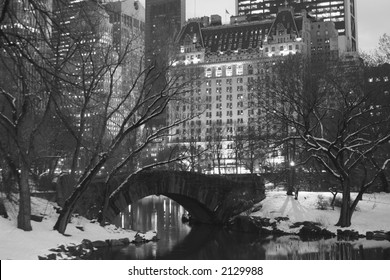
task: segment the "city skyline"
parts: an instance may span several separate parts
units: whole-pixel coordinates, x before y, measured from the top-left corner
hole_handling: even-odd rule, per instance
[[[378,46],[379,37],[385,33],[390,34],[390,20],[388,19],[387,12],[390,8],[390,1],[382,0],[375,0],[373,1],[357,1],[358,36],[359,44],[358,49],[364,51],[369,51],[374,49]],[[204,0],[186,0],[186,18],[209,16],[212,14],[219,14],[222,18],[223,23],[227,23],[232,15],[235,15],[235,0],[214,0],[210,1]],[[140,0],[143,5],[146,0]]]

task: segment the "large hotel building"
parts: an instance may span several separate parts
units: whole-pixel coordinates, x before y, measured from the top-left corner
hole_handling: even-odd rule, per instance
[[[248,15],[255,18],[265,19],[266,18],[275,17],[279,7],[287,5],[294,7],[297,12],[302,9],[306,9],[315,19],[334,22],[339,34],[339,41],[340,48],[349,51],[356,51],[358,47],[357,32],[356,7],[356,0],[236,0],[236,7],[238,15]]]
[[[172,145],[185,145],[210,151],[210,145],[212,141],[218,141],[219,150],[210,157],[205,156],[203,165],[199,171],[213,173],[231,173],[260,172],[264,162],[253,162],[250,167],[242,162],[238,163],[237,154],[235,150],[237,135],[241,134],[253,125],[257,126],[255,119],[261,112],[253,99],[250,88],[251,82],[256,80],[265,81],[273,76],[272,68],[276,61],[290,54],[302,53],[313,58],[320,57],[328,60],[340,56],[340,50],[337,31],[333,22],[317,21],[308,15],[305,10],[297,11],[290,7],[284,6],[278,8],[278,12],[274,18],[258,20],[249,20],[245,15],[231,17],[231,24],[221,25],[221,18],[217,16],[206,17],[199,19],[190,20],[177,37],[178,50],[179,54],[175,62],[176,71],[182,74],[184,81],[189,82],[188,90],[183,97],[183,101],[178,101],[171,105],[170,121],[181,119],[196,115],[194,118],[173,129],[169,140]],[[274,151],[268,158],[268,163],[282,163],[285,159],[280,151]],[[275,133],[279,129],[273,122],[262,124],[259,129],[264,133]],[[271,98],[265,102],[273,102]]]

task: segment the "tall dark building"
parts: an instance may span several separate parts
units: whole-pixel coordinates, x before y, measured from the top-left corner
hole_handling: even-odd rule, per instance
[[[148,64],[166,60],[170,50],[169,46],[171,46],[176,35],[180,30],[185,21],[185,0],[146,0],[145,5],[145,50],[146,57]]]
[[[149,85],[151,89],[149,91],[152,95],[157,94],[162,91],[166,90],[166,81],[165,76],[166,67],[169,63],[170,59],[174,52],[173,44],[176,36],[179,32],[185,21],[185,0],[145,0],[145,51],[146,67],[154,66],[154,70],[149,75]],[[142,158],[147,162],[153,162],[156,158],[158,154],[164,147],[165,138],[160,140],[145,148],[145,152]],[[167,112],[165,111],[161,114],[146,124],[145,130],[150,131],[155,131],[165,126],[167,119]],[[146,164],[141,162],[141,165]],[[161,104],[154,104],[158,106]]]
[[[236,0],[236,8],[238,15],[249,15],[252,17],[263,19],[273,17],[275,17],[278,11],[278,7],[285,5],[289,5],[295,8],[298,12],[302,9],[306,9],[315,19],[334,22],[339,34],[339,45],[347,51],[356,51],[358,46],[356,13],[356,0]]]

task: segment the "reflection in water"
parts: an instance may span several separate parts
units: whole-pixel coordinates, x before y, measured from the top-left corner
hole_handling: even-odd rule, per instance
[[[131,229],[135,231],[146,232],[152,230],[156,231],[160,240],[157,242],[149,242],[140,246],[131,245],[124,248],[117,252],[115,258],[148,259],[153,259],[158,258],[171,251],[176,244],[182,241],[191,230],[187,224],[183,224],[181,220],[182,216],[186,211],[183,207],[174,201],[164,196],[149,196],[132,204],[126,212],[121,214],[121,226],[126,229]]]
[[[335,239],[308,241],[302,241],[298,236],[270,237],[265,238],[255,234],[248,234],[228,231],[220,227],[201,225],[190,227],[181,221],[182,216],[185,211],[179,204],[163,196],[150,196],[135,203],[121,216],[121,222],[124,228],[145,232],[151,230],[156,230],[160,239],[158,242],[151,242],[140,245],[131,245],[121,248],[114,248],[98,251],[94,258],[101,259],[189,259],[193,260],[198,259],[210,260],[215,259],[253,259],[283,259],[287,260],[306,259],[331,259],[335,260],[344,259],[348,260],[361,259],[390,259],[390,241],[368,241],[340,242]]]

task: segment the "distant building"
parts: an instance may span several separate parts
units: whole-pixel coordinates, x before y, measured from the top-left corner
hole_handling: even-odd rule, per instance
[[[150,81],[148,90],[151,94],[155,94],[165,90],[166,82],[167,67],[174,53],[174,44],[175,38],[181,29],[185,22],[185,14],[186,0],[145,0],[145,63],[146,67],[153,67],[153,71],[149,72]],[[161,138],[146,147],[142,157],[143,164],[148,164],[157,161],[157,155],[164,149],[166,140],[165,138]],[[164,111],[160,116],[155,118],[146,124],[144,128],[144,133],[149,134],[157,131],[166,125],[167,115]],[[156,104],[158,107],[160,104]]]
[[[341,54],[345,53],[345,50],[340,48],[342,47],[339,44],[339,38],[338,33],[333,22],[327,21],[315,21],[311,23],[311,58],[314,63],[323,63],[337,60]]]
[[[236,7],[238,15],[246,15],[250,18],[257,19],[263,19],[275,17],[278,11],[278,8],[282,6],[293,6],[297,12],[305,8],[316,20],[333,21],[339,34],[339,45],[347,51],[356,51],[358,48],[357,27],[356,0],[274,0],[236,0]]]
[[[23,77],[23,81],[30,90],[40,96],[44,86],[38,81],[42,78],[37,71],[35,66],[29,63],[28,59],[22,59],[18,60],[19,63],[23,61],[25,63],[22,68],[15,60],[18,55],[18,48],[21,47],[27,53],[34,57],[38,64],[41,58],[41,63],[48,63],[50,56],[50,50],[48,42],[50,41],[51,28],[50,15],[52,11],[52,0],[40,0],[35,2],[36,7],[27,0],[21,0],[17,1],[10,1],[6,10],[2,16],[4,16],[0,26],[2,34],[0,41],[1,46],[0,53],[1,58],[0,67],[0,75],[2,79],[1,89],[17,92],[21,89],[21,84],[12,79],[16,76]],[[4,1],[0,2],[2,7]]]
[[[108,124],[110,132],[114,134],[118,132],[121,124],[123,123],[125,117],[134,106],[135,102],[139,96],[139,87],[133,87],[134,84],[144,68],[144,62],[145,22],[145,8],[136,0],[113,0],[107,1],[104,6],[109,16],[109,21],[112,25],[112,42],[121,62],[119,78],[120,84],[120,94],[113,98],[113,107],[118,106],[119,103],[122,102],[124,97],[130,94],[126,103],[121,110],[112,117]]]
[[[259,114],[264,114],[257,107],[251,94],[250,86],[253,81],[259,79],[266,81],[269,77],[275,62],[290,54],[300,53],[310,57],[311,43],[311,21],[305,12],[297,14],[291,8],[281,7],[276,18],[257,21],[248,21],[239,17],[233,17],[230,25],[203,25],[208,22],[203,18],[196,21],[190,21],[182,30],[177,39],[178,49],[178,55],[175,64],[176,72],[182,74],[182,81],[191,81],[183,102],[178,100],[175,104],[171,104],[169,117],[172,121],[200,114],[190,121],[185,122],[172,130],[170,140],[171,145],[182,145],[211,151],[215,146],[219,150],[204,158],[205,165],[201,166],[202,172],[219,173],[237,173],[260,172],[260,162],[253,162],[249,164],[244,164],[245,159],[238,161],[236,150],[238,135],[247,134],[247,128],[256,125],[255,120]],[[270,123],[259,128],[265,133],[275,133],[279,129]],[[281,152],[277,150],[268,160],[281,163],[283,159]]]
[[[175,37],[185,22],[185,0],[145,0],[145,13],[146,11],[145,20],[145,49],[146,59],[148,64],[153,64],[161,60],[166,62],[170,50],[166,48],[172,45]]]

